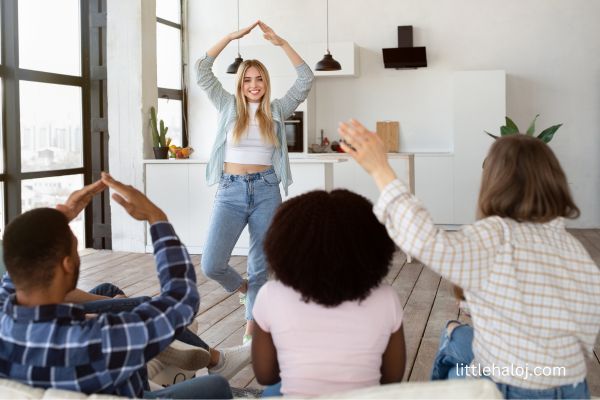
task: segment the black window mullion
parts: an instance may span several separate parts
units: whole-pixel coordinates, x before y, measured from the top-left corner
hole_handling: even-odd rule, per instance
[[[7,223],[21,213],[21,184],[20,177],[21,161],[20,138],[20,126],[19,81],[16,73],[19,61],[18,46],[18,5],[16,0],[5,0],[1,2],[2,36],[3,65],[6,70],[4,77],[3,92],[3,109],[5,164],[5,219]]]
[[[17,71],[18,80],[23,81],[31,81],[45,83],[59,84],[73,86],[83,86],[84,80],[82,77],[76,76],[53,73],[41,71],[37,71],[19,68]]]
[[[177,29],[182,29],[182,28],[181,24],[176,23],[169,20],[164,19],[159,17],[157,17],[157,22]]]
[[[104,63],[106,59],[105,35],[106,31],[106,0],[81,0],[82,6],[82,20],[86,22],[85,29],[82,22],[82,55],[87,55],[87,59],[82,62],[88,94],[88,112],[86,119],[90,122],[85,132],[88,143],[86,150],[89,180],[93,181],[99,178],[102,171],[108,171],[108,131],[106,91],[106,67]],[[110,199],[107,191],[92,199],[92,205],[86,211],[86,246],[101,249],[108,249],[112,248],[111,237],[110,214]],[[85,53],[83,47],[86,47]]]
[[[83,167],[79,168],[73,168],[53,170],[34,171],[28,172],[23,172],[15,175],[15,178],[20,181],[32,179],[36,179],[53,177],[73,175],[80,174],[84,175],[84,180],[86,169]]]
[[[158,97],[161,98],[171,100],[180,100],[180,102],[183,98],[182,94],[182,90],[175,89],[161,88],[159,86],[158,91]]]

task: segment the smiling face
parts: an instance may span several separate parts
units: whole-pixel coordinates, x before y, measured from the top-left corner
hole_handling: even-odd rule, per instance
[[[246,69],[243,79],[242,87],[243,93],[247,101],[253,103],[258,103],[262,98],[265,95],[266,85],[260,72],[256,67],[252,66]]]

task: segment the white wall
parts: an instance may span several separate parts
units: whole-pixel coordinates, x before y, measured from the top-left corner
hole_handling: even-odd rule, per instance
[[[507,74],[507,113],[523,128],[539,112],[538,126],[542,128],[558,123],[564,123],[551,144],[565,168],[576,200],[582,211],[582,216],[574,225],[581,227],[600,227],[600,210],[597,199],[600,194],[600,69],[600,1],[584,0],[376,0],[330,0],[330,41],[355,41],[360,48],[360,78],[319,78],[315,86],[317,107],[316,128],[324,130],[331,140],[338,121],[355,116],[374,128],[376,120],[392,119],[401,121],[401,151],[453,151],[451,75],[455,70],[505,70]],[[241,26],[260,18],[270,24],[280,35],[292,42],[322,42],[325,35],[325,0],[291,1],[254,0],[240,3]],[[218,39],[236,28],[236,0],[189,0],[189,18],[188,23],[190,64]],[[208,157],[216,125],[216,113],[203,94],[195,85],[195,74],[191,71],[189,120],[192,144],[196,150],[195,157]],[[414,25],[414,45],[427,47],[429,68],[406,71],[383,69],[380,48],[397,46],[397,25]],[[245,45],[265,43],[258,31],[242,39],[242,57]],[[498,127],[481,127],[494,130]]]
[[[156,29],[155,0],[108,0],[107,7],[107,81],[109,140],[109,171],[116,178],[143,191],[143,167],[142,160],[151,156],[151,138],[148,124],[149,108],[157,103],[156,54]],[[113,250],[133,251],[143,252],[145,248],[145,232],[142,222],[135,220],[126,213],[123,208],[111,199],[111,225]]]

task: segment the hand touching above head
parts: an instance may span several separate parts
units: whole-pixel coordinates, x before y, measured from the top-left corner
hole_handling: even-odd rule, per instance
[[[259,23],[259,21],[257,21],[252,24],[248,26],[237,31],[233,32],[229,34],[229,39],[232,40],[238,39],[243,37],[252,31]]]
[[[163,211],[153,203],[142,193],[130,185],[126,185],[114,179],[108,173],[102,172],[102,182],[117,193],[113,193],[112,198],[118,203],[134,218],[138,220],[145,220],[152,224],[161,221],[167,221],[167,218]]]
[[[56,209],[62,212],[70,222],[71,221],[76,218],[79,214],[89,203],[96,194],[102,192],[107,186],[100,180],[99,180],[91,184],[87,185],[71,194],[65,203],[56,205]]]
[[[352,156],[374,179],[379,188],[382,189],[393,180],[397,177],[389,164],[384,143],[375,133],[370,131],[356,120],[352,119],[347,123],[339,123],[338,132],[343,140],[341,143],[343,150]]]
[[[286,42],[286,41],[276,34],[271,27],[270,27],[263,22],[258,20],[258,24],[260,28],[263,32],[263,36],[266,40],[270,41],[273,45],[277,46],[281,46],[287,43]]]

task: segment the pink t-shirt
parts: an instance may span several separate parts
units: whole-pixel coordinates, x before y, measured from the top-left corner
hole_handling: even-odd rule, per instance
[[[259,290],[253,309],[253,318],[263,330],[271,333],[277,354],[282,382],[282,395],[313,396],[371,386],[380,385],[382,356],[387,346],[391,334],[398,330],[402,321],[402,307],[395,291],[391,286],[384,284],[373,290],[368,298],[362,301],[345,302],[336,307],[328,308],[312,302],[308,303],[303,302],[299,293],[277,281],[269,281]]]

